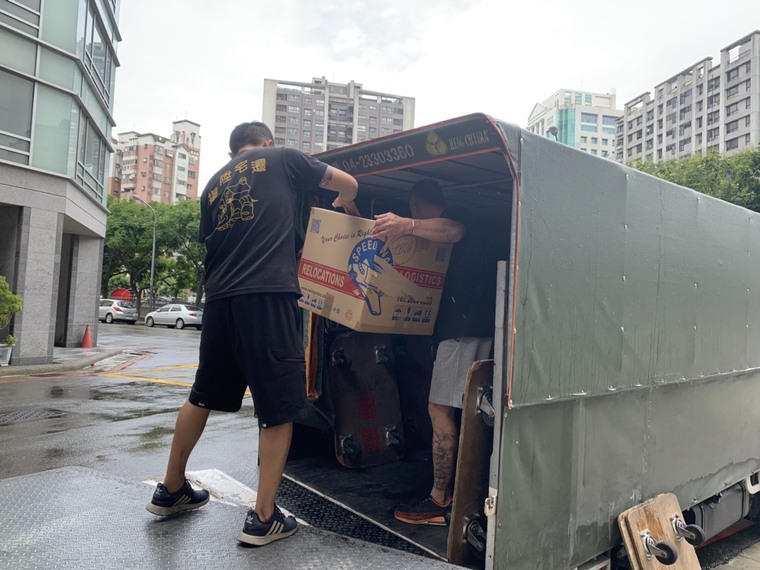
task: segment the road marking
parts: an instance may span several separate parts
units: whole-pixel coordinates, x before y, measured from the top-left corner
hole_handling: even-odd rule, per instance
[[[129,380],[156,383],[177,386],[192,387],[193,382],[186,382],[156,377],[136,375],[135,373],[144,374],[173,370],[198,368],[196,363],[191,365],[183,365],[140,370],[130,374],[117,372],[99,373],[98,376]],[[250,390],[246,390],[244,396],[251,396]],[[180,378],[184,376],[170,376],[167,378]]]

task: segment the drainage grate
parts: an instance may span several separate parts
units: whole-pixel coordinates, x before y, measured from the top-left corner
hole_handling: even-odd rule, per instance
[[[374,544],[383,546],[430,558],[430,554],[393,534],[287,479],[282,478],[278,496],[278,503],[314,527]]]
[[[33,421],[60,417],[66,415],[63,411],[45,408],[24,408],[26,409],[6,410],[0,410],[0,425],[6,425],[29,421]]]

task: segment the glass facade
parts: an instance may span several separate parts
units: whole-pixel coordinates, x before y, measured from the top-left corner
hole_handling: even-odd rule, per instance
[[[29,165],[42,170],[67,176],[100,203],[105,204],[110,146],[109,141],[113,124],[111,114],[116,63],[114,45],[119,39],[116,23],[119,0],[0,0],[0,161]]]

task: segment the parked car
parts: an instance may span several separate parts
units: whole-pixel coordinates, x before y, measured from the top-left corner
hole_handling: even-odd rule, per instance
[[[147,314],[145,320],[145,324],[149,327],[156,325],[165,325],[171,328],[183,329],[187,326],[193,326],[200,330],[202,322],[203,310],[196,306],[173,303],[165,305],[154,311]]]
[[[112,299],[101,299],[99,309],[99,320],[108,323],[115,321],[123,321],[128,323],[134,325],[137,320],[138,316],[135,304],[131,301]]]

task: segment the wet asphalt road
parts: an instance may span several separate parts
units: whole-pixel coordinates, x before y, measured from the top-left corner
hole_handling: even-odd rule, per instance
[[[0,378],[0,410],[17,410],[31,417],[0,427],[0,479],[67,466],[83,466],[134,480],[159,479],[163,476],[177,412],[187,397],[196,369],[200,333],[194,329],[149,328],[142,325],[100,324],[98,346],[120,348],[132,351],[103,361],[86,370],[60,375]],[[204,433],[190,460],[187,470],[219,469],[251,487],[256,485],[257,428],[251,404],[249,399],[239,414],[212,413]],[[57,417],[34,420],[35,414],[41,417],[47,414]]]
[[[61,467],[82,466],[135,481],[162,480],[177,412],[187,397],[196,370],[200,332],[194,329],[176,330],[163,327],[148,328],[143,325],[99,324],[98,346],[125,350],[122,354],[105,360],[86,370],[64,374],[0,378],[0,412],[18,411],[19,421],[0,426],[0,479],[30,474]],[[206,429],[189,462],[188,471],[218,469],[254,489],[257,483],[256,463],[258,432],[251,402],[248,398],[239,414],[212,413]],[[722,563],[737,568],[760,570],[760,561],[733,558],[753,543],[755,548],[744,552],[752,554],[760,550],[760,530],[757,525],[727,539],[698,552],[703,568],[718,568]],[[151,488],[146,485],[146,502],[150,499]]]

